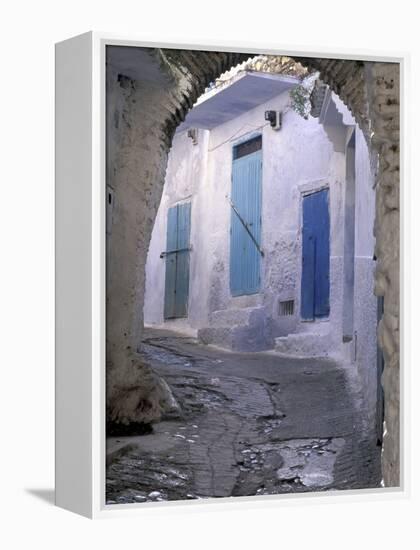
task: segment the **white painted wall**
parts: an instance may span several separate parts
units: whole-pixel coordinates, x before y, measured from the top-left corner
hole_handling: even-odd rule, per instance
[[[355,306],[354,328],[357,333],[358,350],[354,350],[354,343],[343,346],[343,281],[345,153],[335,152],[321,124],[314,117],[305,120],[288,107],[289,96],[287,92],[210,131],[201,129],[195,146],[185,131],[176,133],[170,155],[164,191],[150,245],[146,271],[145,323],[185,331],[198,332],[206,339],[230,347],[239,344],[246,350],[246,340],[258,349],[274,347],[276,337],[289,336],[279,343],[278,350],[299,355],[338,355],[344,353],[345,357],[372,364],[376,357],[375,329],[376,321],[376,300],[373,295],[373,245],[374,193],[367,149],[362,133],[356,128],[356,169]],[[229,286],[229,257],[231,208],[226,198],[231,186],[232,146],[260,132],[263,137],[262,156],[263,160],[262,245],[265,255],[261,260],[261,293],[251,296],[231,297]],[[313,322],[301,322],[300,314],[302,194],[326,186],[330,189],[331,240],[330,279],[330,317]],[[163,322],[165,260],[158,257],[166,248],[167,208],[186,200],[192,201],[189,313],[188,318]],[[264,111],[271,109],[283,111],[282,129],[276,132],[264,121]],[[295,300],[295,315],[286,317],[279,316],[279,300]],[[263,327],[253,325],[252,331],[243,330],[232,338],[232,328],[253,323],[252,318]],[[368,367],[360,365],[361,372],[366,374]],[[371,379],[372,392],[376,390]]]
[[[365,403],[367,407],[366,418],[369,423],[374,421],[377,386],[378,382],[376,365],[377,355],[376,333],[377,319],[377,299],[374,295],[374,273],[375,269],[374,252],[375,241],[373,231],[373,221],[375,217],[375,191],[374,186],[375,178],[371,168],[369,155],[366,143],[362,133],[356,126],[356,163],[355,248],[355,284],[354,301],[355,357],[362,386],[364,389]]]
[[[190,255],[189,317],[186,323],[181,319],[169,323],[183,330],[205,326],[208,316],[206,296],[206,287],[208,280],[206,234],[210,220],[208,209],[206,204],[208,167],[208,145],[209,131],[201,130],[198,136],[198,144],[194,146],[186,131],[175,135],[169,157],[164,190],[155,223],[150,244],[146,269],[146,283],[144,313],[146,324],[163,324],[165,282],[165,260],[160,257],[161,252],[166,251],[167,217],[168,209],[178,203],[191,201],[191,244],[194,250]]]

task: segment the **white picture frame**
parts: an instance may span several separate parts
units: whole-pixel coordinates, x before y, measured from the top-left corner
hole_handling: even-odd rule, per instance
[[[399,498],[407,492],[407,457],[402,451],[401,487],[360,491],[332,492],[317,494],[235,497],[218,500],[112,505],[105,505],[105,235],[105,47],[111,45],[198,49],[247,52],[251,45],[225,42],[198,44],[150,42],[134,37],[128,38],[105,33],[89,32],[56,44],[56,505],[90,518],[106,517],[137,513],[150,507],[157,509],[163,506],[239,506],[245,502],[267,506],[306,498],[316,502],[322,499],[370,499]],[[401,95],[402,101],[401,132],[402,168],[406,156],[405,93],[407,54],[381,55],[374,52],[355,52],[331,50],[314,51],[278,44],[263,44],[251,49],[257,53],[279,53],[292,56],[352,58],[399,63],[401,68]],[[401,422],[404,428],[407,412],[405,371],[402,367],[401,390],[402,413]],[[405,174],[402,169],[400,186],[404,189]],[[400,364],[405,365],[403,353]]]

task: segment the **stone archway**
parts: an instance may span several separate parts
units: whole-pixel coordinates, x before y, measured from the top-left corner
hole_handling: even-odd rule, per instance
[[[109,421],[125,424],[154,422],[170,404],[171,396],[165,383],[146,366],[141,364],[136,354],[142,331],[146,256],[164,182],[167,159],[175,130],[205,88],[223,72],[254,55],[229,53],[160,49],[130,48],[135,54],[130,63],[123,64],[125,47],[114,47],[113,55],[108,55],[107,88],[107,129],[107,155],[108,251],[107,274],[107,416]],[[336,92],[351,111],[365,135],[376,169],[376,295],[384,297],[384,314],[379,326],[379,341],[384,353],[385,363],[383,382],[385,401],[385,430],[383,444],[382,470],[385,486],[399,486],[399,163],[399,64],[330,59],[294,58],[304,65],[318,71],[322,80]]]

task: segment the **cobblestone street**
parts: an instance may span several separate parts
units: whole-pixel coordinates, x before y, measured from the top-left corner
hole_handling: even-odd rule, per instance
[[[153,433],[137,436],[109,437],[107,441],[107,504],[314,491],[376,487],[380,485],[380,450],[374,433],[366,429],[353,369],[338,364],[332,360],[288,359],[272,353],[234,353],[199,344],[195,339],[164,331],[146,330],[142,353],[144,360],[163,376],[171,388],[179,407],[153,427]]]

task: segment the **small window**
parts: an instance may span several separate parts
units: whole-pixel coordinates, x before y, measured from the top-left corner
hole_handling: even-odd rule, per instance
[[[233,147],[233,160],[236,160],[240,158],[253,153],[257,151],[262,149],[262,137],[263,136],[259,135],[247,141],[237,145]]]
[[[279,315],[282,316],[292,316],[294,313],[294,300],[290,300],[286,301],[280,301],[279,304]]]

